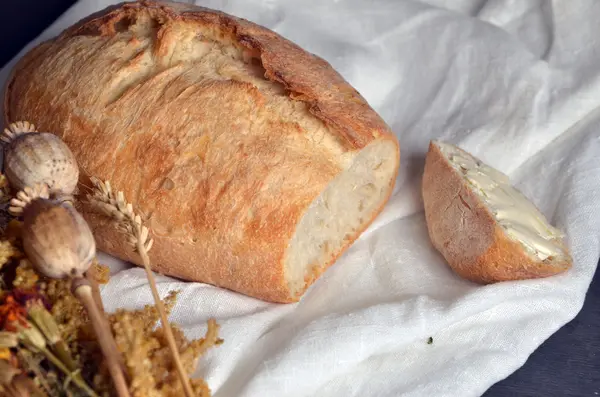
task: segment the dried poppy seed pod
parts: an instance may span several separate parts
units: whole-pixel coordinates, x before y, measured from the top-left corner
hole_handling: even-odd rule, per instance
[[[42,198],[37,198],[27,205],[23,213],[24,217],[22,235],[24,251],[35,268],[44,275],[51,278],[80,277],[88,270],[96,254],[96,246],[93,234],[89,226],[82,216],[71,205],[58,203],[54,201]]]
[[[78,182],[79,172],[76,160],[72,152],[64,142],[57,136],[51,133],[35,131],[35,126],[26,122],[12,123],[5,131],[2,139],[5,143],[4,168],[7,179],[14,189],[22,190],[27,186],[44,183],[48,185],[51,193],[59,193],[69,195],[73,193]]]

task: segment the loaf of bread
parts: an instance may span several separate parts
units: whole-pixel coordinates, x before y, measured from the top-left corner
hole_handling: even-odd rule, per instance
[[[443,256],[454,271],[464,278],[480,283],[546,277],[560,273],[572,267],[572,259],[563,241],[563,234],[550,224],[536,206],[511,184],[507,176],[456,146],[438,141],[431,141],[426,160],[422,188],[426,219],[430,238],[434,246]]]
[[[266,28],[214,10],[172,2],[142,1],[112,6],[77,23],[52,40],[40,44],[22,58],[13,71],[5,90],[5,122],[29,120],[41,130],[57,133],[73,151],[81,167],[80,190],[85,194],[91,175],[110,182],[142,212],[156,242],[150,253],[155,271],[187,280],[204,282],[273,302],[296,302],[308,287],[340,256],[381,211],[392,191],[399,165],[399,143],[386,124],[370,106],[328,63]],[[100,250],[139,265],[140,261],[115,226],[84,204],[81,210],[92,227]]]

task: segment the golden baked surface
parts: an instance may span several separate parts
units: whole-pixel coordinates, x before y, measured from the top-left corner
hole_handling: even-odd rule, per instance
[[[381,169],[373,208],[337,249],[321,258],[303,278],[313,280],[365,229],[390,195],[399,161],[398,144],[385,123],[347,82],[325,62],[271,31],[244,20],[204,8],[174,3],[146,1],[116,5],[89,17],[63,32],[60,36],[35,48],[18,63],[6,89],[5,121],[30,120],[41,130],[57,133],[69,145],[79,162],[84,186],[89,175],[107,179],[144,213],[156,241],[152,259],[157,271],[187,279],[208,282],[267,300],[290,301],[298,298],[285,273],[286,251],[301,219],[309,207],[335,178],[351,167],[358,154],[370,144],[384,142],[369,158],[384,157],[387,162]],[[106,222],[88,212],[100,249],[134,263],[138,260]],[[309,285],[303,282],[299,294]]]

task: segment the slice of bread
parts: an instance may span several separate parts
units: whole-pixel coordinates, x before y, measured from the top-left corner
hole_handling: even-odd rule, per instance
[[[547,277],[563,272],[572,266],[571,256],[563,241],[563,234],[550,224],[536,206],[511,184],[508,176],[485,164],[480,160],[456,146],[438,141],[431,141],[426,159],[422,189],[426,220],[430,238],[434,246],[443,256],[453,270],[462,277],[480,283]]]

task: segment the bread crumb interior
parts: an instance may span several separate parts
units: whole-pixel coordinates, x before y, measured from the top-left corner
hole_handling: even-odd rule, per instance
[[[321,264],[328,263],[348,241],[364,228],[372,219],[374,212],[378,210],[386,199],[395,175],[396,146],[390,141],[375,141],[360,152],[348,169],[344,171],[332,182],[327,187],[311,205],[301,220],[287,251],[285,267],[290,289],[294,295],[301,293],[305,285],[305,281]]]

